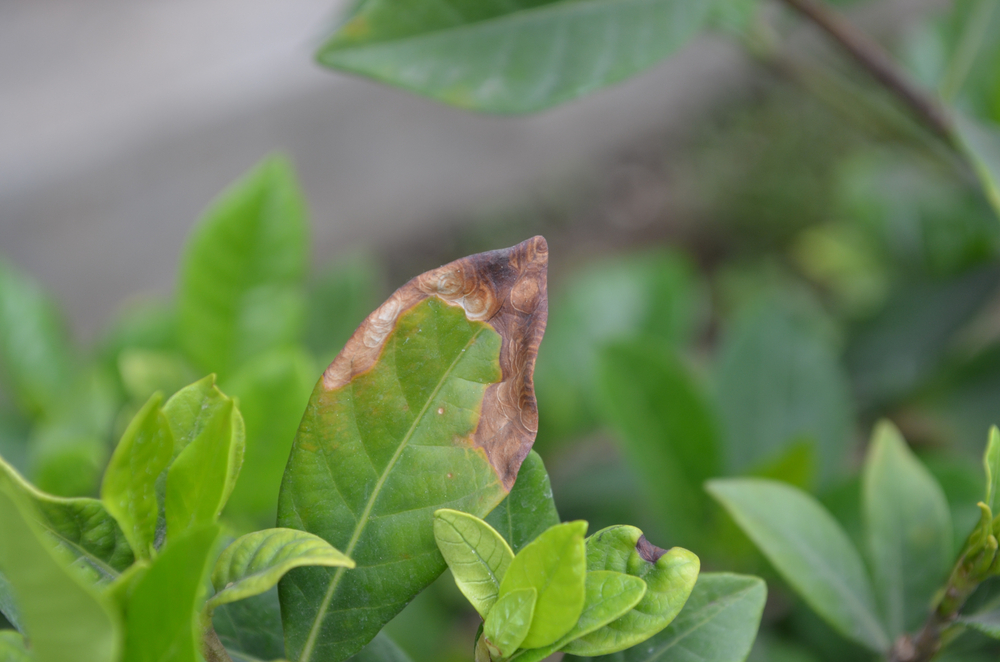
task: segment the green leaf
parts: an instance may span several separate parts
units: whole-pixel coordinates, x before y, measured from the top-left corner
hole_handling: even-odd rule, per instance
[[[95,582],[109,582],[134,562],[133,553],[120,526],[101,501],[90,498],[60,498],[41,492],[29,483],[9,465],[0,458],[0,482],[5,481],[32,505],[36,522],[45,535],[50,548],[58,548],[62,554],[67,554],[75,560],[73,565],[81,569]]]
[[[388,636],[383,632],[377,635],[369,644],[356,655],[350,658],[351,662],[411,662],[411,658]]]
[[[692,3],[681,0],[644,0],[571,2],[563,0],[525,0],[503,5],[491,5],[462,0],[438,7],[411,0],[402,4],[381,1],[363,3],[318,52],[318,60],[326,66],[368,76],[453,105],[490,112],[519,113],[540,110],[636,75],[674,52],[700,28],[707,17],[709,3]]]
[[[998,509],[998,503],[997,498],[1000,493],[1000,430],[994,424],[989,431],[988,442],[983,459],[986,481],[985,495],[983,502],[995,513]]]
[[[719,473],[718,437],[713,413],[685,368],[660,342],[638,340],[609,345],[601,352],[599,370],[603,409],[606,417],[624,446],[632,465],[643,479],[648,497],[667,526],[682,544],[692,544],[698,541],[703,529],[707,503],[701,488],[702,482]]]
[[[318,566],[354,568],[354,562],[317,536],[306,532],[289,529],[276,528],[256,532],[242,536],[227,547],[217,561],[211,578],[217,594],[209,601],[210,608],[262,593],[277,585],[280,578],[292,568],[307,566]]]
[[[201,626],[200,617],[204,596],[204,587],[219,531],[217,525],[206,525],[191,529],[169,540],[148,570],[137,580],[126,605],[126,628],[125,651],[121,662],[159,662],[163,660],[174,662],[198,662],[200,658]]]
[[[939,484],[908,448],[897,429],[890,422],[882,421],[875,429],[864,467],[863,482],[863,503],[874,586],[882,608],[888,634],[893,640],[902,633],[917,629],[925,619],[935,593],[946,581],[952,562],[952,527],[948,503]]]
[[[890,641],[879,619],[871,584],[860,555],[841,527],[825,509],[808,494],[782,483],[759,479],[710,480],[706,488],[729,512],[736,522],[784,578],[820,616],[847,638],[880,653],[888,648]]]
[[[977,120],[959,113],[955,113],[956,127],[960,142],[980,182],[984,195],[1000,217],[1000,128],[993,124]]]
[[[549,477],[542,460],[538,453],[532,450],[525,459],[519,471],[517,479],[508,496],[485,518],[485,522],[502,535],[515,554],[549,527],[561,523],[554,501]]]
[[[163,407],[175,439],[176,458],[167,470],[164,502],[167,538],[175,536],[192,527],[214,522],[223,509],[236,482],[242,462],[245,442],[245,432],[243,420],[234,402],[214,386],[214,376],[210,376],[176,393]]]
[[[259,522],[273,523],[276,515],[278,494],[283,472],[299,422],[305,409],[315,381],[316,369],[313,360],[300,349],[279,349],[256,357],[247,362],[227,384],[225,389],[239,402],[246,428],[246,449],[240,476],[227,505],[226,514]]]
[[[179,344],[202,370],[228,375],[248,359],[262,352],[291,343],[298,337],[304,318],[303,282],[307,264],[307,233],[305,204],[291,165],[284,158],[272,157],[265,160],[213,202],[192,233],[182,258],[178,291]]]
[[[965,626],[973,629],[995,639],[1000,639],[1000,609],[959,617],[957,622]]]
[[[383,293],[384,271],[382,265],[371,255],[363,253],[352,253],[329,264],[309,288],[305,337],[305,344],[325,365],[329,363],[370,311],[377,307]]]
[[[452,572],[457,586],[481,616],[486,619],[499,595],[501,583],[514,556],[506,541],[483,520],[456,510],[442,509],[434,513],[434,534],[439,549]]]
[[[24,641],[23,635],[15,631],[9,630],[0,630],[0,662],[31,662],[33,659]]]
[[[116,662],[120,649],[119,624],[115,614],[100,596],[93,592],[79,572],[69,566],[70,557],[53,549],[35,522],[37,515],[32,512],[31,504],[7,476],[0,476],[0,564],[5,570],[15,592],[25,633],[31,639],[33,657],[38,662]]]
[[[16,399],[23,411],[33,417],[51,412],[72,384],[73,378],[73,358],[64,323],[54,304],[36,282],[14,268],[12,264],[0,259],[0,372],[9,391]]]
[[[184,357],[179,352],[138,348],[126,348],[121,351],[118,357],[118,369],[126,394],[134,401],[145,401],[158,390],[171,395],[196,379],[197,375]]]
[[[105,472],[101,490],[101,499],[107,509],[118,521],[137,558],[148,559],[153,552],[159,508],[155,482],[173,457],[174,443],[168,420],[161,408],[162,396],[158,394],[150,398],[132,420],[115,450]]]
[[[22,630],[20,610],[17,605],[12,586],[5,576],[0,571],[0,612],[7,620],[12,625],[18,630]]]
[[[256,660],[270,661],[284,657],[284,645],[277,589],[273,588],[265,592],[233,603],[220,605],[215,609],[212,617],[215,630],[220,640],[236,662],[238,658],[249,661]]]
[[[724,427],[729,466],[733,471],[743,471],[779,455],[792,442],[808,437],[817,443],[822,475],[828,477],[844,465],[846,442],[854,421],[849,388],[833,347],[802,314],[779,300],[769,299],[745,310],[724,334],[715,375],[719,405]]]
[[[412,279],[365,320],[317,384],[296,438],[281,487],[278,526],[312,531],[355,560],[357,569],[300,568],[289,573],[279,584],[288,658],[302,662],[342,660],[360,650],[376,633],[446,567],[433,537],[433,512],[446,507],[483,517],[509,493],[536,433],[537,411],[531,385],[533,359],[544,327],[546,243],[538,236],[512,248],[465,258]]]
[[[531,626],[537,601],[538,591],[533,587],[509,591],[493,605],[485,619],[482,636],[486,638],[486,645],[497,651],[498,656],[502,658],[510,657],[519,647],[527,635]]]
[[[636,646],[621,653],[592,659],[604,662],[687,662],[691,660],[703,660],[707,662],[743,662],[749,653],[757,632],[766,598],[766,585],[760,578],[722,573],[707,573],[701,575],[682,611],[670,625],[640,646]],[[569,655],[563,659],[567,662],[580,662],[581,658]]]
[[[32,469],[31,474],[34,483],[42,490],[57,496],[66,497],[88,496],[97,492],[100,483],[101,471],[107,461],[108,451],[106,441],[102,438],[70,426],[55,424],[44,424],[34,429],[29,450],[29,463]]]
[[[511,563],[501,584],[501,597],[509,592],[530,587],[536,589],[538,593],[534,616],[529,630],[521,645],[525,648],[540,648],[556,642],[574,626],[581,614],[586,596],[586,551],[584,538],[588,523],[581,521],[563,523],[552,527],[522,549]]]
[[[803,440],[789,445],[781,454],[769,461],[758,466],[748,473],[754,477],[767,478],[784,482],[809,492],[814,485],[817,466],[816,451],[816,444],[808,440]]]
[[[576,639],[563,647],[566,652],[582,655],[595,655],[609,653],[637,645],[666,627],[679,613],[690,595],[698,577],[700,562],[697,556],[680,547],[663,550],[649,543],[638,528],[628,526],[612,526],[596,533],[587,540],[587,560],[588,574],[605,570],[628,574],[644,581],[648,589],[635,607],[613,622]]]

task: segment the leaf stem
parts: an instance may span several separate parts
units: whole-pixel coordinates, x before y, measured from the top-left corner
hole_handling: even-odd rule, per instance
[[[205,631],[203,639],[203,652],[206,662],[233,662],[224,646],[219,639],[217,633],[210,624]]]
[[[955,145],[954,133],[951,121],[939,102],[911,82],[879,45],[841,16],[818,0],[781,0],[821,29],[844,49],[856,62],[904,103],[932,131],[950,145]]]

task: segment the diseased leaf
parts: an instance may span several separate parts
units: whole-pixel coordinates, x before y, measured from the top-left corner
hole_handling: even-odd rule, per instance
[[[250,662],[254,660],[267,661],[284,658],[284,645],[277,589],[273,588],[265,592],[236,602],[220,605],[213,612],[213,624],[219,639],[236,662],[240,659]]]
[[[81,569],[96,583],[109,582],[132,564],[134,557],[123,531],[101,501],[90,498],[64,498],[51,496],[40,491],[30,484],[7,463],[0,459],[0,483],[4,480],[30,503],[35,521],[44,533],[51,549],[57,548],[75,560],[73,565]]]
[[[453,105],[492,112],[515,113],[535,111],[563,102],[635,75],[676,51],[706,20],[709,4],[676,0],[611,2],[596,0],[583,3],[560,0],[522,0],[507,4],[488,4],[457,0],[436,7],[411,0],[402,4],[383,1],[362,3],[317,54],[320,62],[327,66],[368,76]]]
[[[167,539],[178,535],[189,528],[214,522],[224,507],[235,485],[243,459],[245,439],[245,430],[242,417],[234,402],[219,391],[214,385],[214,377],[210,376],[178,392],[167,403],[164,410],[174,435],[176,458],[167,470],[164,502]]]
[[[586,557],[584,538],[587,522],[577,521],[562,524],[552,527],[526,546],[512,561],[501,584],[501,598],[508,592],[530,587],[535,588],[538,594],[531,626],[522,643],[523,648],[540,648],[556,642],[575,625],[583,609],[585,597]]]
[[[955,113],[957,131],[962,144],[977,176],[985,196],[1000,217],[1000,127],[977,120],[959,113]]]
[[[218,526],[211,524],[190,529],[169,540],[151,566],[136,582],[126,605],[126,626],[125,649],[121,662],[198,662],[200,658],[200,617],[209,566],[219,531]]]
[[[895,427],[886,420],[876,426],[864,468],[863,481],[863,502],[874,588],[882,609],[888,635],[893,639],[905,632],[916,630],[925,619],[935,593],[946,581],[952,562],[952,527],[948,503],[939,484],[911,452]]]
[[[485,645],[496,652],[499,658],[508,658],[517,650],[526,637],[531,626],[537,600],[538,591],[533,587],[509,591],[493,605],[485,619],[482,636],[485,640]]]
[[[105,508],[117,519],[137,558],[148,559],[153,551],[159,508],[155,482],[173,457],[174,443],[168,420],[161,408],[162,397],[158,394],[151,397],[131,421],[114,452],[105,472],[101,488],[101,498]]]
[[[690,595],[698,577],[700,562],[697,556],[678,546],[666,551],[649,543],[638,528],[628,526],[612,526],[596,533],[587,539],[587,562],[588,574],[605,570],[628,574],[644,581],[648,588],[636,606],[612,622],[570,642],[561,648],[569,653],[581,655],[598,655],[622,650],[640,643],[664,628],[676,617]]]
[[[985,496],[983,501],[993,512],[997,512],[1000,502],[997,497],[1000,493],[1000,430],[994,424],[989,431],[988,442],[983,459],[986,481]]]
[[[29,651],[26,646],[23,636],[18,632],[11,630],[0,630],[0,662],[31,662],[32,658]]]
[[[178,291],[178,331],[180,345],[202,370],[228,375],[250,357],[293,342],[299,334],[304,318],[303,282],[307,263],[307,234],[305,205],[291,166],[284,158],[272,157],[265,160],[213,202],[192,233],[182,258]]]
[[[545,326],[547,245],[540,236],[512,248],[465,258],[412,279],[365,320],[317,384],[295,441],[279,497],[278,526],[306,530],[319,535],[357,562],[357,569],[300,568],[289,573],[279,584],[288,658],[301,662],[340,661],[359,651],[403,606],[442,572],[445,566],[433,538],[432,514],[443,506],[484,517],[509,491],[537,430],[537,414],[532,385],[534,358]]]
[[[760,578],[723,573],[707,573],[701,575],[683,609],[671,624],[643,644],[614,655],[591,658],[580,658],[570,655],[563,658],[567,662],[579,662],[583,659],[605,662],[689,662],[695,660],[718,662],[743,662],[749,653],[757,632],[766,598],[766,586]]]
[[[120,627],[116,615],[105,601],[90,588],[79,571],[68,566],[71,558],[59,550],[53,549],[37,525],[31,504],[8,476],[0,476],[0,563],[12,585],[20,611],[20,624],[31,641],[33,658],[38,662],[117,662],[120,649]]]
[[[508,496],[485,518],[485,522],[502,535],[515,554],[549,527],[561,523],[554,501],[549,477],[542,460],[538,453],[532,450],[526,457],[520,468],[517,478]]]
[[[706,488],[717,499],[784,578],[819,615],[844,636],[875,651],[881,652],[887,649],[890,641],[880,621],[870,581],[859,553],[842,528],[825,509],[808,494],[782,483],[760,479],[727,479],[710,481]]]
[[[297,567],[310,566],[340,567],[353,568],[355,564],[347,557],[317,536],[306,532],[289,529],[276,528],[259,531],[242,536],[227,547],[217,561],[212,576],[212,581],[217,593],[209,602],[210,608],[262,593],[277,585],[279,579],[290,570]]]
[[[441,509],[434,513],[434,533],[437,545],[452,572],[457,586],[481,616],[485,619],[499,596],[500,586],[514,555],[504,539],[484,521],[460,511]]]
[[[609,345],[600,353],[599,374],[603,410],[632,465],[643,479],[645,490],[665,525],[682,544],[695,545],[703,531],[707,504],[701,486],[704,481],[718,474],[720,469],[719,444],[714,415],[686,369],[658,341],[637,340]]]

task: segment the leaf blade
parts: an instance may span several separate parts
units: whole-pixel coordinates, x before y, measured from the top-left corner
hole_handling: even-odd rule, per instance
[[[560,523],[560,519],[555,504],[549,477],[542,460],[538,453],[532,450],[526,457],[519,471],[518,476],[510,492],[499,505],[486,516],[485,521],[505,539],[514,553],[520,551],[524,546],[550,527]]]
[[[459,511],[441,509],[434,513],[434,533],[437,544],[454,577],[456,584],[480,615],[485,619],[499,596],[501,583],[513,558],[514,554],[503,538],[483,520]]]

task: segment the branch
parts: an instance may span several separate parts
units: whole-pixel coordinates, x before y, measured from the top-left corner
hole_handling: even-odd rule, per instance
[[[954,134],[951,121],[939,102],[912,83],[878,44],[869,38],[850,23],[818,0],[782,0],[785,4],[793,8],[828,34],[862,67],[872,76],[898,97],[904,103],[937,135],[950,144],[954,144]]]

